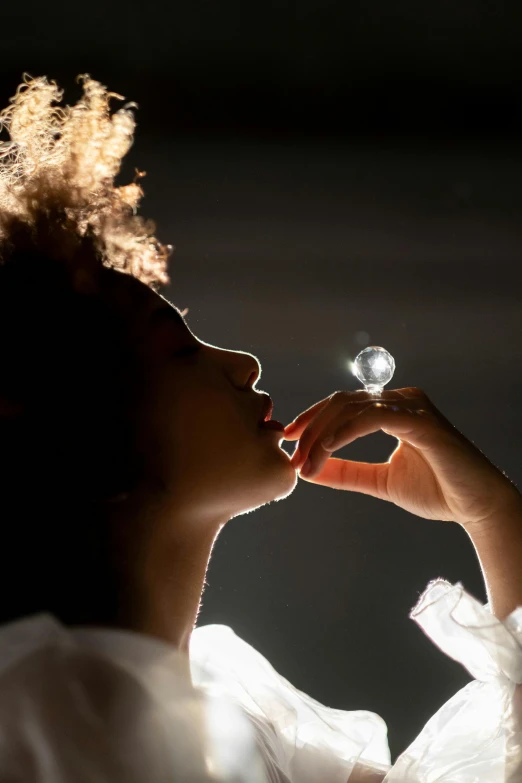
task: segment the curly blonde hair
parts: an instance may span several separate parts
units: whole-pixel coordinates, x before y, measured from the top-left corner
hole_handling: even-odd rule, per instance
[[[136,170],[135,182],[119,187],[113,185],[123,158],[132,145],[135,122],[131,108],[137,108],[136,104],[128,103],[110,116],[109,99],[125,100],[122,96],[112,92],[86,74],[77,76],[84,93],[74,106],[59,107],[63,94],[54,81],[23,74],[23,80],[7,108],[0,112],[0,131],[6,127],[11,139],[0,143],[0,262],[31,246],[69,266],[73,280],[81,280],[86,265],[97,263],[130,274],[151,287],[168,283],[167,260],[173,249],[172,245],[163,245],[155,238],[156,223],[135,214],[144,192],[137,182],[146,173]]]

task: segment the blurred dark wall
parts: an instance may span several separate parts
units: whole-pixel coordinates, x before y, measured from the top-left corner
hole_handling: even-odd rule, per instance
[[[384,136],[395,130],[417,137],[443,128],[452,137],[457,130],[515,132],[521,121],[520,96],[522,61],[519,54],[522,6],[514,1],[493,4],[484,0],[450,0],[428,4],[406,0],[391,2],[384,0],[341,2],[305,0],[299,3],[269,2],[254,4],[241,2],[167,3],[102,3],[97,1],[75,7],[65,0],[56,0],[51,4],[3,3],[1,35],[2,93],[9,92],[23,70],[48,73],[70,85],[77,72],[87,72],[144,105],[140,125],[164,130],[167,117],[173,124],[169,132],[197,128],[206,135],[213,129],[311,133],[356,131]],[[162,106],[152,106],[161,96]]]
[[[521,481],[520,446],[521,227],[521,68],[519,36],[522,7],[519,3],[441,2],[429,6],[411,2],[163,4],[157,1],[146,4],[72,6],[63,2],[37,8],[6,4],[0,34],[0,86],[4,106],[25,72],[57,78],[71,103],[80,95],[74,76],[87,72],[138,105],[138,132],[121,177],[129,179],[135,166],[148,171],[142,213],[157,218],[159,238],[173,244],[171,299],[189,309],[188,323],[203,340],[256,353],[264,368],[259,386],[274,397],[276,418],[286,421],[336,389],[357,387],[346,366],[366,344],[382,344],[396,357],[397,369],[392,386],[421,386],[443,413],[517,483]],[[423,520],[372,498],[301,483],[290,498],[230,522],[215,549],[199,623],[225,622],[254,645],[296,686],[334,708],[375,710],[387,720],[393,757],[400,752],[439,706],[470,679],[465,671],[435,648],[407,616],[427,581],[438,576],[460,582],[482,602],[486,596],[471,542],[457,525]],[[340,454],[378,462],[387,458],[396,441],[379,433]]]

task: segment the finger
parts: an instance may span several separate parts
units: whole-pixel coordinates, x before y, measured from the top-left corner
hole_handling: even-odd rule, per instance
[[[422,407],[421,401],[415,405],[409,399],[407,407],[377,402],[361,411],[359,415],[342,425],[333,435],[334,440],[329,446],[329,450],[334,450],[341,447],[340,444],[347,445],[356,439],[380,430],[384,431],[421,449],[431,445],[434,432],[434,419],[430,411]]]
[[[383,399],[387,401],[396,400],[400,401],[407,397],[412,397],[425,396],[423,392],[415,387],[408,387],[403,389],[397,389],[383,390],[377,398],[375,394],[371,394],[364,389],[348,391],[336,392],[315,404],[300,414],[290,423],[285,427],[284,434],[285,440],[293,441],[298,440],[305,429],[317,414],[331,401],[337,396],[343,397],[345,402],[355,404],[368,403],[372,403]]]
[[[326,462],[319,473],[313,477],[302,475],[303,480],[336,489],[348,490],[365,494],[384,500],[389,500],[387,489],[387,481],[389,466],[388,462],[375,464],[350,461],[331,457]]]
[[[316,470],[323,464],[327,457],[325,449],[330,452],[336,449],[329,446],[325,447],[323,442],[327,437],[336,435],[342,426],[347,426],[349,422],[358,416],[365,410],[376,407],[383,411],[389,406],[395,413],[409,405],[407,411],[422,404],[420,400],[406,400],[402,397],[388,397],[386,403],[367,398],[356,401],[352,401],[348,404],[342,404],[345,397],[339,396],[339,402],[334,409],[336,415],[327,419],[322,414],[313,420],[305,430],[293,455],[291,460],[293,467],[300,468],[309,459]]]
[[[336,429],[336,423],[339,419],[339,412],[344,404],[342,396],[333,395],[329,400],[327,404],[309,421],[301,435],[298,445],[291,458],[291,464],[295,469],[302,461],[302,449],[304,448],[307,453],[314,440],[316,433],[332,431],[332,429]]]
[[[422,400],[426,405],[426,407],[430,407],[432,404],[428,396],[421,388],[417,387],[405,387],[396,390],[397,395],[401,396],[406,399],[412,400],[413,399],[418,400]]]
[[[295,469],[305,461],[309,451],[315,442],[320,442],[327,433],[336,431],[338,421],[346,421],[347,417],[354,416],[366,406],[373,404],[367,392],[358,393],[344,392],[336,392],[327,399],[327,404],[320,409],[306,422],[300,424],[299,430],[301,434],[298,445],[291,458],[291,463]]]
[[[434,427],[427,411],[421,407],[422,401],[414,402],[410,400],[408,408],[400,405],[376,402],[364,408],[356,415],[347,419],[343,410],[343,423],[334,430],[330,428],[328,434],[325,430],[318,435],[312,444],[308,445],[308,451],[303,446],[298,460],[303,463],[302,474],[312,477],[318,473],[330,453],[349,444],[358,438],[381,430],[420,448],[425,448],[431,444],[425,439],[430,435],[433,442]],[[331,443],[327,441],[328,436],[334,439]]]
[[[332,399],[332,395],[318,402],[302,413],[292,422],[284,428],[284,439],[289,441],[298,440],[302,432],[307,425],[328,403]]]

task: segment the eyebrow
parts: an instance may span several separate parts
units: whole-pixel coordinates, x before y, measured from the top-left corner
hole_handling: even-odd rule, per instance
[[[167,305],[156,309],[150,314],[149,323],[154,326],[166,322],[173,322],[177,325],[188,329],[188,326],[178,309],[172,305]]]

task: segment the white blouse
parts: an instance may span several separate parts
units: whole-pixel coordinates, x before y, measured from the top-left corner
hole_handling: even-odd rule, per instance
[[[193,630],[189,658],[158,639],[126,630],[64,627],[50,614],[37,614],[0,627],[0,782],[7,783],[315,783],[522,783],[522,689],[522,611],[519,607],[502,623],[458,584],[437,580],[430,583],[410,615],[442,651],[465,666],[475,679],[441,707],[392,767],[385,722],[373,712],[333,710],[293,687],[263,656],[225,625],[206,625]]]

